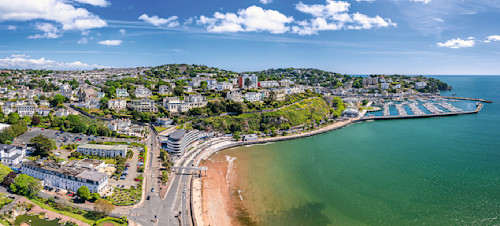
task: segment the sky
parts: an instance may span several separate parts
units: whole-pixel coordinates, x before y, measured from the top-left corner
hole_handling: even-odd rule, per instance
[[[63,69],[74,70],[113,67],[155,66],[174,63],[198,64],[217,67],[238,72],[288,67],[315,68],[348,74],[473,75],[500,75],[500,1],[495,0],[252,0],[28,0],[0,0],[0,68]]]

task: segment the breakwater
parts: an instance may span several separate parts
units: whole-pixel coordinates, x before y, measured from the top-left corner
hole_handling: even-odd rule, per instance
[[[464,100],[479,101],[485,103],[493,103],[493,101],[481,99],[479,98],[475,98],[461,97],[445,96],[441,96],[441,98],[452,99],[460,100]]]

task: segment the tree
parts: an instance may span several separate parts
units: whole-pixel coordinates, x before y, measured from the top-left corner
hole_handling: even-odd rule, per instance
[[[37,136],[31,139],[30,141],[35,149],[35,155],[37,155],[43,157],[49,156],[51,150],[56,148],[56,142],[52,139],[50,139],[40,134],[40,135]]]
[[[39,124],[40,124],[40,118],[38,116],[34,115],[31,120],[31,124],[35,126]]]
[[[66,99],[65,97],[60,94],[56,94],[53,98],[51,102],[52,107],[56,107],[62,105]]]
[[[96,201],[94,205],[94,209],[95,211],[100,213],[104,215],[107,215],[113,211],[115,207],[114,206],[112,203],[107,200],[103,199],[100,199]]]
[[[100,199],[101,197],[99,193],[92,193],[91,195],[93,202],[94,202]]]
[[[11,168],[2,164],[0,164],[0,181],[1,183],[4,179],[12,170]]]
[[[14,112],[10,113],[9,112],[8,119],[9,120],[7,120],[9,124],[14,124],[18,122],[20,117],[18,113]]]
[[[95,135],[97,134],[97,127],[96,125],[92,125],[88,128],[87,132],[88,134]]]
[[[35,197],[38,193],[40,191],[41,185],[39,180],[25,174],[20,174],[19,176],[15,178],[15,182],[14,183],[10,185],[10,190],[14,193],[25,196],[31,197]]]
[[[244,85],[245,83],[245,87],[251,87],[252,85],[252,81],[248,78],[246,78],[245,81]]]
[[[77,191],[77,196],[78,196],[83,199],[86,200],[90,200],[91,198],[91,194],[88,188],[89,187],[83,186],[81,186]]]
[[[181,85],[177,85],[174,89],[174,95],[177,96],[182,96],[184,93],[184,87]]]
[[[108,128],[104,126],[98,126],[97,129],[97,134],[100,136],[108,136],[110,132]]]
[[[239,140],[240,139],[240,135],[238,131],[235,131],[233,134],[234,139]]]
[[[76,158],[80,158],[81,157],[81,153],[77,151],[75,151],[71,153],[70,156],[71,157]]]

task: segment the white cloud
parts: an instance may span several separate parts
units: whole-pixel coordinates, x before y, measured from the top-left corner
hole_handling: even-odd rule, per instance
[[[473,47],[475,46],[475,42],[474,37],[470,37],[466,39],[468,40],[463,40],[459,38],[449,40],[443,43],[437,43],[437,46],[439,47],[454,48],[452,49],[466,48]]]
[[[143,14],[137,19],[142,20],[155,26],[160,27],[166,26],[167,27],[174,27],[179,26],[178,17],[176,16],[172,16],[168,18],[161,18],[156,15],[152,16],[151,17],[146,14]]]
[[[343,1],[326,0],[326,4],[318,4],[308,5],[300,2],[296,5],[296,9],[301,12],[312,15],[314,18],[296,23],[299,25],[292,27],[292,32],[301,35],[309,35],[316,34],[320,31],[327,30],[354,29],[358,30],[363,29],[368,29],[386,27],[397,26],[397,24],[392,22],[390,18],[383,18],[379,16],[371,17],[357,12],[353,14],[349,14],[350,3]]]
[[[273,3],[271,2],[274,0],[260,0],[260,3],[265,4]]]
[[[26,54],[12,54],[11,57],[18,58],[29,58],[30,56]]]
[[[500,41],[500,35],[491,35],[493,36],[488,36],[484,42],[487,43],[489,43],[493,41]]]
[[[102,40],[104,41],[99,41],[98,44],[112,46],[118,46],[122,44],[122,40]]]
[[[442,18],[436,17],[432,19],[437,22],[443,23],[444,21]]]
[[[256,32],[267,31],[271,33],[278,34],[284,33],[290,30],[290,27],[286,24],[293,22],[293,17],[289,17],[275,10],[265,10],[257,6],[251,6],[245,9],[241,9],[236,13],[225,13],[215,12],[212,17],[201,16],[197,21],[197,23],[207,26],[207,30],[210,32]]]
[[[12,31],[17,30],[17,26],[9,25],[7,28],[7,30],[11,30]]]
[[[72,70],[79,70],[99,68],[110,68],[107,66],[92,64],[92,65],[80,62],[81,61],[69,62],[59,62],[51,60],[48,60],[44,58],[36,59],[29,59],[29,56],[25,55],[12,55],[11,57],[1,58],[0,61],[0,68],[17,69],[49,69]]]
[[[122,36],[125,35],[126,31],[125,29],[120,29],[119,31]]]
[[[61,34],[58,28],[52,24],[48,23],[36,23],[35,25],[36,29],[44,32],[44,34],[37,34],[29,36],[27,37],[31,39],[46,38],[57,38],[61,37]]]
[[[373,2],[376,0],[355,0],[358,2]]]
[[[409,1],[416,2],[421,2],[425,4],[427,4],[433,0],[411,0]]]
[[[80,3],[89,4],[95,6],[106,7],[110,5],[110,3],[105,0],[75,0],[75,1]]]
[[[77,44],[87,44],[88,43],[88,39],[86,37],[82,37],[81,39],[77,41]]]
[[[42,20],[53,21],[61,24],[63,30],[84,30],[103,27],[107,26],[107,23],[96,15],[83,8],[77,8],[71,4],[66,0],[18,0],[12,1],[4,0],[0,0],[0,22],[5,21],[19,21]],[[97,2],[99,1],[94,1],[88,0],[88,2]]]

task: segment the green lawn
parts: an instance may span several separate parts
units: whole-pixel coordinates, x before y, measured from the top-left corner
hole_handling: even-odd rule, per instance
[[[159,133],[167,129],[168,128],[162,127],[154,127],[157,132]]]
[[[93,225],[95,221],[87,219],[81,215],[72,213],[71,212],[61,211],[55,209],[47,205],[46,204],[33,199],[30,199],[30,201],[44,209],[51,211],[67,216],[84,222],[90,225]]]

